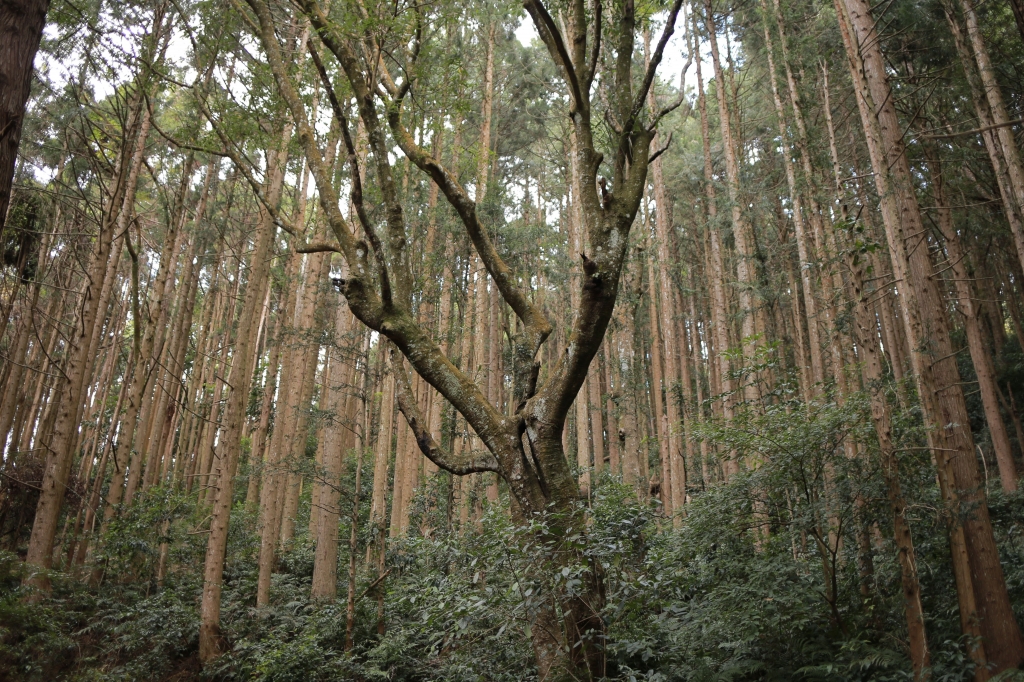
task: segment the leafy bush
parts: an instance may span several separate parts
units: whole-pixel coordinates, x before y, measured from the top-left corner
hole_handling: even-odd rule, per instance
[[[106,572],[98,589],[55,571],[53,593],[35,604],[25,604],[20,561],[13,553],[0,554],[0,678],[15,680],[286,680],[504,681],[537,679],[530,639],[541,604],[581,593],[584,582],[599,576],[605,589],[597,608],[608,629],[603,645],[609,680],[786,680],[895,681],[911,679],[895,549],[890,539],[889,512],[861,396],[839,404],[826,397],[812,405],[780,400],[762,411],[741,414],[729,424],[708,423],[697,434],[748,462],[744,472],[703,491],[691,488],[692,500],[679,519],[665,518],[657,501],[639,497],[633,487],[605,474],[594,487],[584,532],[564,538],[546,530],[553,518],[514,522],[504,501],[488,506],[480,522],[459,530],[451,525],[450,478],[441,474],[417,493],[408,536],[388,542],[385,580],[358,560],[354,649],[345,651],[347,544],[339,552],[339,600],[315,603],[310,597],[315,548],[306,531],[310,505],[308,489],[300,507],[297,538],[280,557],[268,607],[255,608],[259,538],[255,516],[239,501],[232,515],[222,599],[222,626],[233,650],[201,670],[197,643],[206,511],[193,494],[150,493],[123,513],[94,557]],[[933,663],[932,679],[953,682],[974,678],[960,633],[948,548],[930,461],[917,447],[923,438],[919,416],[908,409],[895,426],[902,455],[900,472],[910,509]],[[1024,611],[1024,497],[991,487],[990,509],[1011,596],[1019,615]],[[360,556],[368,539],[367,509],[360,509]],[[343,518],[338,533],[347,538],[349,519]],[[861,456],[846,457],[848,442]]]

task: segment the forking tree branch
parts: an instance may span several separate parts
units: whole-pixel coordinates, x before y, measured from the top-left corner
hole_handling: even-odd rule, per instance
[[[411,306],[412,280],[406,245],[407,237],[405,227],[404,211],[398,194],[389,160],[389,150],[385,139],[374,99],[376,80],[369,80],[355,53],[346,42],[327,28],[328,22],[322,8],[316,0],[301,0],[300,8],[311,22],[324,45],[334,54],[343,70],[356,98],[357,107],[365,129],[374,160],[383,200],[388,245],[390,253],[390,283],[393,294],[405,308]]]
[[[536,351],[552,331],[552,327],[541,309],[530,301],[527,295],[515,282],[515,275],[501,257],[480,221],[474,200],[470,199],[467,192],[441,163],[427,151],[415,143],[411,135],[401,124],[400,112],[394,110],[389,118],[391,129],[402,150],[416,166],[427,173],[436,182],[448,201],[458,213],[476,250],[504,299],[535,337],[533,343]]]
[[[259,37],[281,94],[291,112],[316,183],[320,202],[354,276],[340,284],[351,309],[358,319],[393,342],[421,376],[444,396],[467,420],[491,452],[509,450],[504,441],[508,434],[507,418],[490,403],[477,385],[447,358],[427,332],[417,323],[405,297],[398,296],[389,304],[384,303],[369,284],[365,244],[357,242],[339,208],[339,200],[308,121],[305,109],[285,66],[269,8],[263,0],[246,0],[258,19]],[[331,44],[325,41],[325,45],[337,56],[356,94],[361,116],[368,130],[375,154],[378,158],[378,176],[389,171],[382,135],[371,129],[377,122],[372,93],[358,69],[356,61],[344,43]],[[402,214],[388,205],[392,231],[402,226]],[[409,277],[408,265],[399,260],[395,267],[400,277]],[[320,10],[314,2],[305,4],[311,12]],[[384,191],[386,204],[398,199]],[[404,241],[404,227],[400,236]]]
[[[588,106],[589,99],[585,100],[574,65],[565,45],[564,39],[547,9],[540,0],[524,0],[524,7],[531,16],[542,40],[548,48],[550,55],[562,69],[570,89],[570,93],[573,99],[573,105],[570,111],[570,115]]]
[[[417,167],[428,173],[444,194],[447,200],[459,214],[476,249],[502,296],[527,328],[534,354],[553,329],[540,308],[534,305],[524,291],[517,285],[515,275],[498,253],[482,224],[476,211],[476,204],[458,182],[439,161],[418,145],[401,123],[401,99],[395,96],[388,107],[388,124],[401,149]],[[353,70],[355,59],[342,38],[334,31],[316,0],[304,0],[303,8],[324,44],[335,56],[342,65],[351,82],[354,77]],[[376,113],[372,105],[363,108],[362,113],[368,127],[376,122]],[[367,96],[365,82],[358,78],[352,83],[358,98]],[[387,149],[375,150],[375,157],[386,161]],[[421,30],[417,23],[417,34]],[[413,52],[418,54],[418,46]]]
[[[430,432],[428,424],[422,418],[412,392],[404,360],[401,354],[393,352],[389,349],[391,367],[396,389],[395,394],[398,405],[415,437],[422,453],[439,467],[456,475],[462,475],[481,472],[499,472],[498,460],[490,452],[482,453],[474,453],[467,451],[460,457],[456,457],[437,443]]]
[[[285,67],[280,45],[274,31],[273,20],[268,6],[261,0],[246,0],[257,16],[261,40],[282,96],[286,103],[296,126],[317,186],[319,198],[330,226],[352,271],[350,283],[356,283],[360,300],[359,310],[370,320],[379,320],[381,304],[367,278],[369,274],[365,264],[366,251],[361,249],[347,222],[338,207],[338,199],[327,173],[324,160],[317,145],[303,105]]]
[[[366,132],[387,219],[387,238],[381,244],[394,292],[393,301],[380,300],[365,263],[369,248],[356,240],[338,206],[338,197],[311,128],[305,106],[283,59],[267,0],[245,0],[255,13],[260,38],[279,90],[293,118],[319,192],[319,199],[354,277],[340,284],[355,316],[392,343],[421,377],[455,407],[491,453],[456,459],[439,448],[417,411],[404,369],[396,374],[398,402],[426,457],[455,474],[497,470],[525,511],[539,511],[577,498],[577,482],[566,462],[562,442],[563,423],[603,339],[614,307],[631,228],[643,194],[653,133],[631,121],[614,137],[619,149],[612,190],[598,195],[596,173],[602,159],[591,132],[590,87],[582,88],[579,69],[590,79],[588,64],[598,65],[600,29],[576,31],[572,41],[578,55],[575,64],[562,35],[540,0],[526,0],[555,63],[565,70],[574,132],[574,150],[582,177],[580,203],[591,256],[584,259],[581,297],[565,351],[550,370],[543,386],[536,390],[538,349],[551,332],[551,323],[532,301],[496,248],[477,213],[477,204],[438,158],[420,146],[403,124],[401,106],[415,84],[412,70],[398,87],[388,78],[378,81],[386,46],[375,36],[353,33],[329,19],[318,0],[296,0],[324,47],[333,55],[349,83]],[[500,294],[523,323],[524,328],[513,339],[516,412],[508,416],[490,402],[474,379],[453,364],[413,313],[406,224],[388,160],[396,143],[414,165],[428,174],[457,213]],[[635,19],[631,3],[625,3],[617,26],[629,34],[620,40],[616,67],[612,77],[617,117],[629,116],[634,100],[632,61],[635,55]],[[419,47],[406,41],[405,64],[412,69]],[[330,99],[334,90],[321,61],[317,69]],[[649,72],[639,96],[643,103],[654,77]],[[345,111],[334,92],[332,108],[343,117]],[[585,0],[577,0],[575,19],[581,17]],[[360,56],[369,45],[370,60]],[[358,177],[358,164],[349,169]]]
[[[338,99],[337,95],[311,37],[307,45],[323,86],[327,93],[334,115],[341,130],[346,147],[348,160],[350,168],[351,200],[361,224],[369,240],[379,267],[382,298],[387,306],[393,303],[387,263],[379,237],[374,226],[367,216],[364,203],[361,176],[357,155],[351,136],[348,121]]]
[[[633,104],[628,119],[624,124],[624,130],[629,130],[643,108],[648,92],[653,84],[657,69],[663,58],[665,48],[675,29],[676,20],[681,9],[683,0],[674,0],[667,19],[666,24],[650,62],[647,67],[643,81],[640,88],[635,95]]]

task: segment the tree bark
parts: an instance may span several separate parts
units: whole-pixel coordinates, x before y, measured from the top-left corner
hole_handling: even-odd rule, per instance
[[[776,71],[773,53],[773,44],[767,22],[765,22],[763,29],[768,60],[769,78],[775,107],[780,138],[781,154],[792,206],[792,216],[799,260],[800,282],[806,316],[809,344],[809,355],[812,381],[810,395],[815,396],[821,391],[824,381],[824,366],[819,328],[818,303],[813,281],[812,272],[814,267],[808,246],[803,214],[802,197],[797,188],[796,177],[787,133],[788,127],[785,112],[776,81]],[[762,1],[762,7],[767,14],[767,5]]]
[[[967,32],[973,51],[985,98],[987,102],[992,123],[996,126],[994,136],[999,142],[1009,180],[1011,192],[1004,199],[1004,203],[1012,197],[1015,210],[1007,212],[1009,218],[1011,212],[1018,216],[1018,220],[1010,220],[1015,243],[1022,266],[1024,266],[1024,231],[1021,224],[1022,209],[1024,211],[1024,167],[1002,95],[980,28],[976,11],[972,0],[959,0],[967,26]],[[994,169],[999,176],[999,170],[994,162]],[[969,65],[965,64],[965,70],[970,70]],[[983,106],[979,100],[975,106]],[[968,73],[968,78],[972,79],[972,74]],[[989,116],[980,119],[984,122]]]
[[[338,522],[340,514],[340,487],[345,451],[345,431],[349,426],[343,422],[350,374],[345,362],[345,356],[337,347],[351,332],[355,321],[347,307],[339,304],[336,311],[334,335],[335,343],[330,374],[324,382],[324,393],[327,397],[326,409],[334,416],[325,431],[323,474],[324,481],[315,483],[320,489],[317,507],[310,512],[317,516],[316,533],[316,546],[312,584],[312,596],[316,598],[335,599],[337,588]],[[353,529],[358,524],[353,520]]]
[[[744,212],[740,184],[740,172],[735,135],[740,132],[733,127],[727,94],[727,81],[720,60],[716,28],[710,0],[705,0],[705,18],[715,75],[720,128],[722,137],[732,229],[737,256],[736,265],[741,326],[742,345],[746,362],[754,363],[757,344],[757,336],[760,330],[757,322],[758,314],[758,304],[755,292],[757,287],[752,226]],[[743,384],[745,401],[752,404],[758,400],[756,381],[746,380]],[[730,469],[738,470],[739,463],[730,458]]]
[[[986,679],[990,673],[983,664],[992,664],[994,673],[1018,665],[1024,658],[1024,642],[1011,608],[978,470],[966,406],[949,335],[948,323],[927,249],[915,245],[926,234],[916,196],[873,18],[864,0],[837,0],[837,7],[879,195],[888,243],[901,295],[901,303],[921,405],[949,517],[950,537],[965,633],[973,629],[974,607],[984,643],[970,652],[978,665],[975,678]]]
[[[5,0],[0,6],[0,230],[5,225],[26,106],[30,93],[33,71],[33,62],[40,43],[50,2],[46,0]]]
[[[945,4],[944,9],[971,93],[971,98],[981,128],[985,129],[981,134],[995,176],[1004,213],[1009,224],[1017,255],[1018,262],[1024,263],[1024,215],[1018,190],[1012,178],[1012,164],[1015,159],[1018,165],[1017,173],[1021,175],[1019,154],[1014,156],[1016,146],[1011,134],[1011,155],[1006,157],[1005,142],[998,131],[999,126],[991,102],[1002,107],[1002,95],[995,83],[985,47],[974,20],[975,33],[971,37],[971,43],[975,50],[974,56],[969,49],[959,19],[951,5]],[[980,77],[974,57],[980,48],[981,62],[986,64],[984,81]],[[1006,128],[1007,113],[1004,106],[1001,115],[1002,128]],[[989,85],[996,87],[991,97],[987,97]],[[969,16],[974,17],[973,7]],[[970,22],[967,29],[970,34]]]
[[[972,279],[968,271],[966,258],[945,193],[945,180],[937,150],[928,142],[923,145],[930,171],[931,185],[938,218],[937,225],[945,242],[948,259],[951,265],[960,311],[963,316],[969,349],[980,389],[985,417],[998,467],[1003,490],[1008,493],[1015,492],[1018,484],[1018,476],[1012,453],[1008,432],[1000,411],[993,355],[984,338],[976,295],[971,284]]]
[[[199,645],[200,660],[206,664],[226,651],[228,645],[220,629],[220,609],[222,581],[233,490],[233,480],[241,446],[241,435],[253,371],[253,353],[256,340],[259,309],[264,298],[269,272],[271,249],[276,231],[273,217],[266,208],[262,207],[242,310],[239,319],[232,371],[233,385],[227,400],[222,455],[216,465],[217,472],[211,522],[204,568],[204,581],[200,612],[201,618]],[[287,156],[287,143],[291,136],[291,125],[283,125],[279,148],[274,153],[274,161],[268,164],[266,195],[270,204],[275,207],[280,200]]]
[[[130,155],[123,149],[112,193],[107,202],[101,221],[83,295],[82,312],[64,373],[67,378],[67,392],[59,401],[44,470],[44,476],[25,563],[47,570],[52,563],[52,549],[68,476],[74,455],[72,449],[78,434],[78,416],[82,403],[82,394],[93,359],[91,352],[99,332],[96,327],[103,322],[97,319],[103,302],[103,292],[116,230],[122,226],[126,208],[130,209],[149,126],[149,113],[147,109],[143,114],[137,137],[132,143]],[[25,583],[46,590],[50,586],[44,574],[30,574]]]
[[[703,147],[707,224],[709,240],[711,304],[711,319],[717,364],[717,373],[720,390],[711,392],[721,394],[721,408],[723,417],[728,423],[733,417],[733,385],[728,354],[729,344],[728,305],[725,290],[725,263],[717,216],[717,201],[711,152],[710,135],[706,96],[704,92],[701,71],[701,59],[696,61],[698,104],[700,115]],[[726,479],[738,470],[738,464],[732,456],[722,464]]]
[[[287,448],[286,462],[289,468],[280,528],[280,542],[283,547],[288,547],[294,538],[303,476],[301,470],[307,444],[310,410],[315,384],[315,378],[319,354],[319,342],[315,341],[317,325],[315,315],[321,282],[326,281],[327,270],[323,269],[326,262],[323,252],[310,255],[305,269],[297,332],[302,344],[302,358],[298,400],[295,406],[295,428],[290,441],[285,444]]]
[[[668,466],[663,475],[667,480],[670,502],[666,507],[666,513],[673,514],[683,508],[686,492],[686,477],[682,431],[683,421],[677,400],[676,387],[680,379],[679,361],[682,343],[676,333],[676,316],[675,299],[672,292],[673,283],[670,274],[671,262],[670,247],[672,224],[670,201],[665,189],[660,158],[651,163],[651,176],[656,210],[654,218],[656,241],[656,249],[647,256],[657,262],[656,277],[651,280],[652,299],[657,289],[660,336],[652,337],[652,343],[661,343],[664,372],[661,386],[654,387],[657,392],[664,390],[665,412],[658,415],[665,421],[665,440],[662,445]],[[657,136],[653,144],[659,143]],[[653,94],[649,97],[654,103]]]
[[[899,476],[899,462],[892,438],[892,424],[890,408],[886,394],[882,355],[879,346],[878,323],[875,311],[868,301],[873,294],[865,288],[863,258],[850,247],[846,251],[852,283],[856,327],[855,331],[863,380],[870,397],[871,413],[879,446],[883,476],[893,521],[893,531],[901,573],[901,582],[905,619],[907,623],[910,654],[915,682],[924,682],[931,677],[931,662],[921,597],[921,590],[912,535]],[[838,168],[838,156],[832,143],[833,158],[836,165],[835,179],[839,197],[843,197]],[[834,139],[830,112],[827,112],[830,139]]]

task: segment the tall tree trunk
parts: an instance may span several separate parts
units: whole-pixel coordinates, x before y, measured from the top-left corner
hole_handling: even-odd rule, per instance
[[[315,483],[320,489],[317,506],[310,512],[317,517],[316,530],[316,545],[312,586],[312,597],[334,599],[337,590],[338,521],[340,514],[340,487],[345,451],[345,430],[349,426],[343,422],[343,409],[346,403],[351,373],[345,362],[345,356],[337,347],[352,330],[355,321],[347,306],[338,304],[336,312],[334,336],[335,343],[330,372],[324,383],[323,394],[327,397],[326,410],[333,414],[331,423],[325,430],[323,473],[324,481]]]
[[[35,312],[41,287],[36,285],[22,306],[16,333],[16,341],[8,363],[10,370],[7,379],[7,389],[0,404],[0,460],[6,463],[12,455],[17,443],[16,436],[10,439],[11,448],[7,449],[8,436],[14,423],[15,414],[20,400],[24,393],[23,383],[28,367],[27,357],[32,330],[35,324]]]
[[[837,7],[879,196],[888,243],[899,285],[903,315],[923,413],[949,515],[950,537],[965,633],[973,629],[971,607],[975,607],[984,645],[973,648],[972,655],[979,664],[975,677],[986,680],[989,673],[982,664],[992,664],[994,673],[1018,665],[1024,658],[1024,641],[1011,608],[978,470],[966,406],[949,335],[948,322],[927,249],[908,247],[908,240],[921,239],[925,231],[914,188],[873,19],[865,0],[837,0]],[[961,504],[965,513],[961,523]]]
[[[705,421],[705,401],[703,376],[705,372],[703,358],[710,357],[710,353],[705,354],[706,345],[701,343],[700,320],[697,309],[696,297],[692,292],[694,288],[692,278],[690,284],[691,292],[688,297],[688,306],[692,328],[691,343],[695,373],[695,397],[696,401],[693,407],[693,419],[699,425]],[[709,458],[708,443],[706,438],[701,438],[699,443],[700,455],[699,469],[700,469],[702,487],[706,489],[711,482],[711,476],[708,468]],[[706,331],[706,321],[703,326]]]
[[[246,495],[246,506],[253,510],[258,509],[260,504],[261,481],[269,461],[268,435],[270,427],[270,418],[274,405],[274,399],[277,392],[281,364],[280,360],[283,325],[283,319],[287,314],[280,308],[274,323],[274,334],[267,337],[267,345],[272,344],[266,370],[267,376],[263,390],[263,400],[261,406],[259,423],[252,439],[249,468],[249,478]],[[281,299],[282,304],[287,300],[286,296]]]
[[[656,292],[657,281],[653,249],[646,249],[648,287],[650,294],[648,301],[648,313],[650,328],[650,391],[652,398],[654,414],[652,415],[658,435],[658,449],[661,466],[661,473],[659,482],[662,505],[665,514],[671,516],[675,510],[672,492],[673,479],[671,471],[670,423],[665,411],[666,398],[671,399],[671,392],[666,397],[663,391],[663,387],[666,383],[662,351],[665,347],[662,326],[664,319],[659,310],[659,301]]]
[[[1002,139],[1002,131],[1009,130],[1005,108],[1002,102],[1002,97],[994,78],[982,37],[977,32],[976,18],[972,6],[961,3],[961,7],[970,7],[968,17],[974,17],[974,33],[970,31],[971,22],[967,23],[970,41],[975,51],[973,56],[969,49],[962,28],[951,3],[944,3],[945,12],[971,93],[971,99],[982,130],[981,134],[999,189],[1000,198],[1016,249],[1018,262],[1024,263],[1024,213],[1019,188],[1012,178],[1015,173],[1024,178],[1020,168],[1020,158],[1011,131],[1009,140]],[[997,120],[997,113],[993,108],[992,101],[1002,109],[1001,120]],[[979,56],[980,49],[980,60],[987,66],[976,69],[975,56]],[[1010,156],[1006,155],[1006,142],[1010,143]],[[1013,169],[1013,161],[1017,161],[1017,170]],[[989,86],[995,88],[989,96]]]
[[[268,446],[265,466],[262,473],[263,482],[260,497],[260,523],[261,545],[258,564],[259,572],[257,587],[257,607],[264,606],[269,602],[269,591],[280,535],[280,521],[288,475],[287,468],[287,448],[293,437],[295,429],[303,366],[301,362],[281,362],[280,379],[275,414],[273,435]],[[289,340],[296,327],[298,294],[293,283],[298,279],[298,271],[301,264],[301,254],[291,251],[285,270],[285,291],[279,311],[279,331],[276,345],[282,349],[290,348],[293,341]]]
[[[476,180],[477,184],[475,196],[477,204],[483,202],[487,194],[490,162],[491,158],[491,143],[493,108],[494,80],[494,52],[496,29],[496,23],[490,22],[485,28],[487,33],[486,40],[486,58],[481,88],[482,98],[481,122]]]
[[[122,315],[113,312],[110,317],[112,328],[111,343],[107,350],[107,356],[93,395],[93,400],[89,410],[94,424],[89,439],[92,443],[83,454],[77,478],[83,490],[87,488],[100,439],[100,435],[107,397],[113,383],[118,355],[114,348],[122,331],[121,327]],[[83,515],[87,516],[87,504],[80,498],[79,508],[71,528],[72,535],[68,550],[65,570],[69,570],[72,565],[76,550],[79,525]],[[98,479],[102,480],[104,471],[98,473]]]
[[[1001,484],[1005,492],[1012,493],[1017,489],[1018,476],[1011,449],[1009,435],[1001,415],[992,352],[985,341],[976,294],[973,290],[966,258],[945,193],[945,180],[938,152],[931,143],[924,143],[923,148],[929,165],[932,192],[938,217],[937,224],[944,238],[960,309],[963,316],[970,353],[977,377],[987,424],[1000,474]]]
[[[280,543],[282,548],[288,548],[294,538],[301,493],[304,482],[303,465],[307,443],[310,412],[314,390],[319,350],[319,345],[307,337],[314,337],[314,317],[317,295],[317,273],[320,263],[316,258],[307,263],[305,300],[302,307],[299,334],[304,337],[301,362],[302,372],[299,378],[299,390],[294,429],[290,442],[286,443],[286,461],[289,468],[280,523]]]
[[[752,227],[743,209],[743,200],[741,196],[739,161],[737,157],[737,139],[740,130],[734,130],[731,121],[726,88],[727,81],[720,60],[717,35],[712,6],[710,0],[705,0],[705,17],[716,80],[720,128],[722,136],[732,228],[737,257],[736,265],[741,322],[742,345],[746,362],[753,363],[759,330],[758,317],[758,305],[755,292],[757,286],[755,270],[755,259]],[[756,382],[748,380],[743,383],[745,400],[752,405],[758,401]],[[735,469],[740,463],[730,460],[731,468]]]
[[[33,62],[40,43],[50,0],[8,0],[0,4],[0,230],[5,225],[25,111],[30,92],[33,73]]]
[[[651,177],[656,210],[654,218],[656,250],[647,257],[656,261],[656,279],[652,278],[650,285],[652,294],[657,290],[660,335],[653,338],[652,343],[661,343],[664,371],[662,385],[654,387],[656,391],[664,390],[665,412],[658,417],[666,421],[664,429],[665,439],[661,444],[668,466],[664,474],[670,497],[670,504],[666,505],[666,512],[674,513],[682,509],[686,493],[686,479],[683,440],[683,420],[676,397],[676,387],[680,379],[679,363],[682,344],[676,332],[676,317],[675,298],[672,291],[673,283],[670,273],[672,264],[671,251],[672,212],[663,177],[661,159],[656,159],[651,165]],[[656,111],[657,105],[652,91],[649,97],[652,110]],[[657,135],[653,144],[658,145]]]
[[[994,133],[999,142],[1009,178],[1017,216],[1021,216],[1024,209],[1024,167],[1000,88],[980,28],[973,0],[960,0],[967,28],[967,32],[973,51],[986,101],[988,105],[992,122],[996,126]],[[1014,239],[1022,266],[1024,266],[1024,232],[1019,221],[1011,221]]]
[[[261,212],[242,311],[239,318],[232,371],[233,385],[227,401],[222,455],[216,465],[218,471],[204,570],[204,582],[200,613],[201,619],[199,642],[200,658],[205,664],[225,652],[227,644],[222,634],[220,624],[220,609],[222,582],[233,490],[233,480],[241,446],[241,437],[253,371],[252,362],[257,333],[258,317],[269,275],[270,256],[276,230],[273,216],[264,207]],[[291,136],[291,125],[284,125],[281,133],[279,149],[274,151],[273,160],[268,165],[266,195],[269,204],[275,206],[279,203],[282,191],[287,157],[287,143]]]
[[[377,581],[383,581],[386,550],[385,526],[387,515],[387,495],[390,459],[394,432],[395,398],[395,379],[392,373],[386,369],[391,365],[384,357],[392,352],[390,341],[378,345],[378,353],[382,353],[380,368],[388,373],[381,375],[383,386],[377,439],[374,449],[374,469],[370,516],[370,540],[368,544],[366,561],[375,571]],[[384,634],[383,606],[383,585],[377,584],[378,620],[377,629],[379,634]]]
[[[812,274],[814,266],[812,262],[804,223],[802,197],[797,188],[796,177],[788,140],[788,127],[784,106],[780,97],[776,81],[776,71],[773,53],[773,41],[766,21],[763,27],[768,59],[769,78],[776,111],[780,140],[782,158],[792,205],[792,216],[799,259],[800,282],[806,316],[809,344],[809,357],[813,382],[810,395],[816,395],[820,392],[824,379],[824,363],[822,357],[819,329],[818,301],[814,289]],[[762,0],[762,7],[767,15],[767,4]]]
[[[886,394],[882,355],[879,346],[878,321],[875,310],[868,302],[874,293],[865,288],[863,259],[851,246],[845,249],[854,297],[855,331],[863,380],[870,397],[871,413],[879,445],[883,475],[893,520],[893,531],[901,573],[901,583],[905,619],[907,623],[910,654],[915,682],[924,682],[931,677],[931,662],[921,597],[921,590],[912,535],[899,476],[899,462],[892,438],[892,423],[890,407]],[[844,196],[831,114],[828,99],[828,83],[826,71],[825,84],[825,110],[833,162],[837,194],[842,201]],[[845,207],[842,216],[847,217]]]
[[[99,333],[96,327],[103,322],[98,319],[116,228],[125,226],[124,217],[132,204],[150,123],[149,110],[142,112],[141,126],[129,154],[123,149],[114,191],[107,201],[88,272],[79,321],[64,372],[67,382],[67,393],[60,399],[45,465],[43,481],[26,558],[26,564],[48,569],[52,561],[52,552],[60,510],[74,454],[72,448],[78,433],[78,415],[82,405],[82,394],[93,359],[91,352]],[[26,583],[48,590],[48,581],[43,574],[29,574]]]
[[[698,104],[700,115],[703,147],[707,224],[709,239],[711,302],[711,311],[717,375],[720,390],[711,392],[722,394],[721,408],[724,419],[729,422],[733,415],[733,387],[728,353],[729,346],[728,307],[725,290],[725,267],[723,247],[718,229],[716,192],[711,153],[710,133],[706,98],[703,87],[700,59],[696,63],[698,94]],[[732,456],[722,464],[726,478],[738,470],[738,464]],[[694,16],[694,25],[696,28],[696,16]]]

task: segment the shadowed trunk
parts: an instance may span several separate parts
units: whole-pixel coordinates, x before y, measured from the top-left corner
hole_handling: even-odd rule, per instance
[[[26,106],[30,92],[33,72],[33,62],[41,40],[47,12],[50,4],[49,0],[6,0],[0,4],[0,229],[4,226],[8,208]]]

